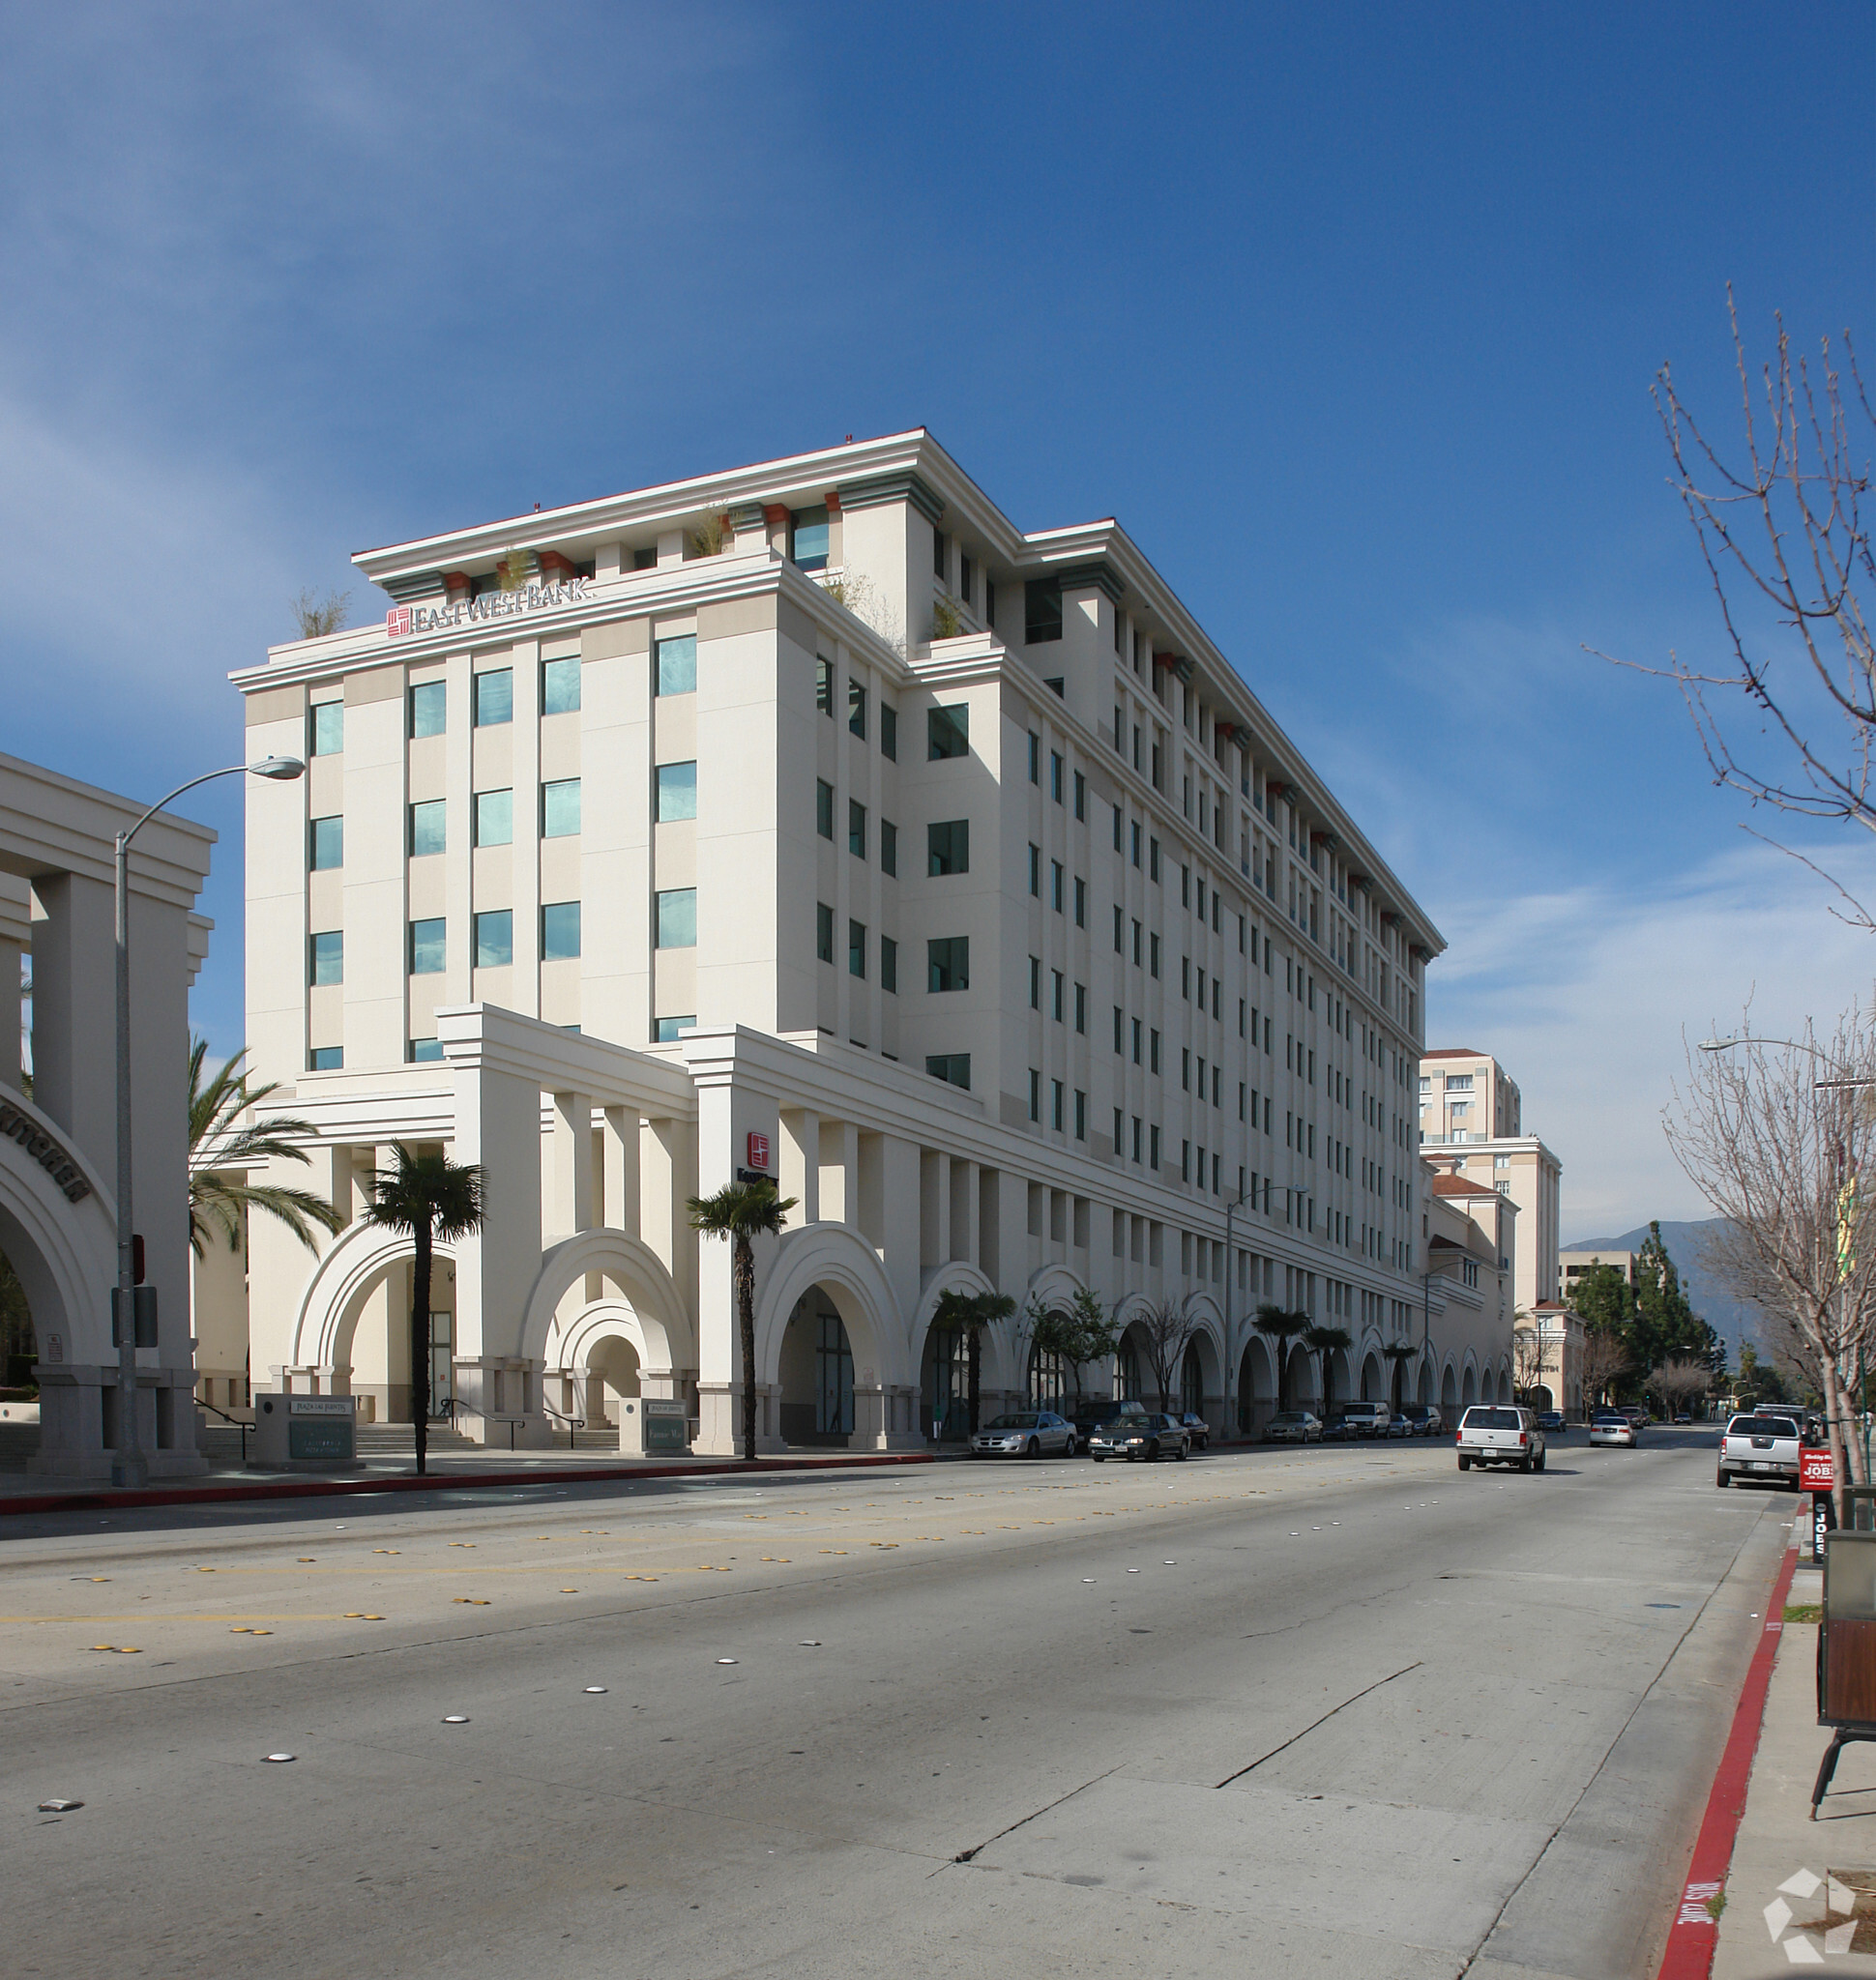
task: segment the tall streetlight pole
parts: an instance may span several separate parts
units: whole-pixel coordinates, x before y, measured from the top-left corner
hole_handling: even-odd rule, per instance
[[[149,807],[115,841],[116,1195],[118,1279],[113,1314],[119,1353],[117,1432],[111,1473],[113,1486],[138,1487],[148,1482],[148,1461],[141,1447],[137,1420],[137,1346],[134,1314],[136,1280],[133,1233],[129,935],[129,853],[132,840],[148,821],[186,792],[219,777],[250,772],[276,780],[291,780],[304,774],[305,763],[291,757],[271,757],[260,762],[227,767],[191,779]]]

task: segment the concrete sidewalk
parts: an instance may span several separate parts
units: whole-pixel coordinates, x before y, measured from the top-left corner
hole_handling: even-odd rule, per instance
[[[1809,1819],[1811,1791],[1831,1732],[1816,1725],[1816,1624],[1788,1620],[1780,1637],[1747,1795],[1727,1874],[1713,1980],[1763,1980],[1815,1965],[1837,1972],[1876,1974],[1876,1746],[1861,1744],[1846,1747],[1815,1824]],[[1794,1578],[1786,1612],[1821,1601],[1821,1571],[1803,1565]]]

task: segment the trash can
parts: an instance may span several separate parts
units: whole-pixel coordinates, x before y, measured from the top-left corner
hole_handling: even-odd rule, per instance
[[[1817,1723],[1834,1728],[1833,1736],[1821,1764],[1811,1802],[1811,1820],[1828,1788],[1843,1745],[1858,1741],[1876,1742],[1876,1531],[1837,1529],[1827,1535],[1825,1546],[1822,1611],[1817,1648]]]
[[[352,1396],[258,1393],[253,1397],[254,1426],[253,1467],[271,1470],[325,1470],[356,1464],[355,1405]]]

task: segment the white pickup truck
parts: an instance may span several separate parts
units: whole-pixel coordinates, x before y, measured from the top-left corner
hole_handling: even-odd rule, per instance
[[[1736,1477],[1788,1483],[1795,1492],[1799,1487],[1801,1461],[1801,1435],[1798,1417],[1763,1410],[1731,1418],[1722,1439],[1717,1465],[1716,1487],[1728,1488]]]
[[[1500,1464],[1513,1466],[1526,1473],[1544,1470],[1546,1450],[1543,1434],[1538,1429],[1534,1412],[1521,1408],[1479,1405],[1465,1410],[1456,1433],[1458,1470]]]

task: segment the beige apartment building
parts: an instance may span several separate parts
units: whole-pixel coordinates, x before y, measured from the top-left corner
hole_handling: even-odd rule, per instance
[[[1491,1056],[1465,1049],[1443,1049],[1423,1054],[1419,1068],[1419,1121],[1422,1155],[1450,1173],[1486,1183],[1510,1197],[1519,1208],[1515,1261],[1515,1304],[1526,1311],[1562,1297],[1559,1270],[1561,1162],[1539,1138],[1523,1132],[1520,1090]]]
[[[987,1402],[1062,1393],[1073,1377],[1031,1353],[1034,1315],[1089,1287],[1128,1325],[1117,1367],[1083,1379],[1144,1385],[1138,1316],[1171,1303],[1193,1324],[1179,1398],[1223,1426],[1259,1423],[1276,1385],[1253,1309],[1269,1299],[1347,1327],[1357,1345],[1331,1371],[1337,1396],[1389,1394],[1388,1347],[1420,1339],[1427,1238],[1412,1090],[1438,932],[1347,810],[1117,523],[1019,532],[927,433],[913,431],[374,550],[355,561],[390,597],[383,621],[282,647],[239,675],[252,752],[308,753],[308,778],[249,793],[248,1029],[257,1078],[283,1082],[278,1108],[317,1122],[317,1182],[350,1221],[314,1258],[263,1218],[253,1225],[243,1329],[256,1385],[355,1394],[377,1415],[401,1416],[415,1381],[471,1436],[535,1443],[636,1393],[686,1399],[700,1449],[731,1448],[745,1382],[757,1387],[765,1441],[896,1447],[958,1432],[965,1345],[932,1322],[947,1288],[1007,1293],[1018,1308],[985,1347]],[[488,1223],[439,1261],[430,1368],[412,1370],[403,1343],[409,1245],[360,1221],[371,1169],[394,1141],[442,1148],[487,1170]],[[689,1230],[688,1198],[766,1174],[799,1204],[758,1258],[757,1366],[740,1366],[727,1249]],[[1437,1398],[1450,1364],[1416,1353],[1408,1393]]]
[[[1572,1249],[1559,1252],[1560,1296],[1567,1300],[1576,1282],[1588,1271],[1599,1265],[1616,1267],[1622,1273],[1632,1291],[1638,1284],[1638,1253],[1627,1250],[1599,1251],[1592,1249]]]

